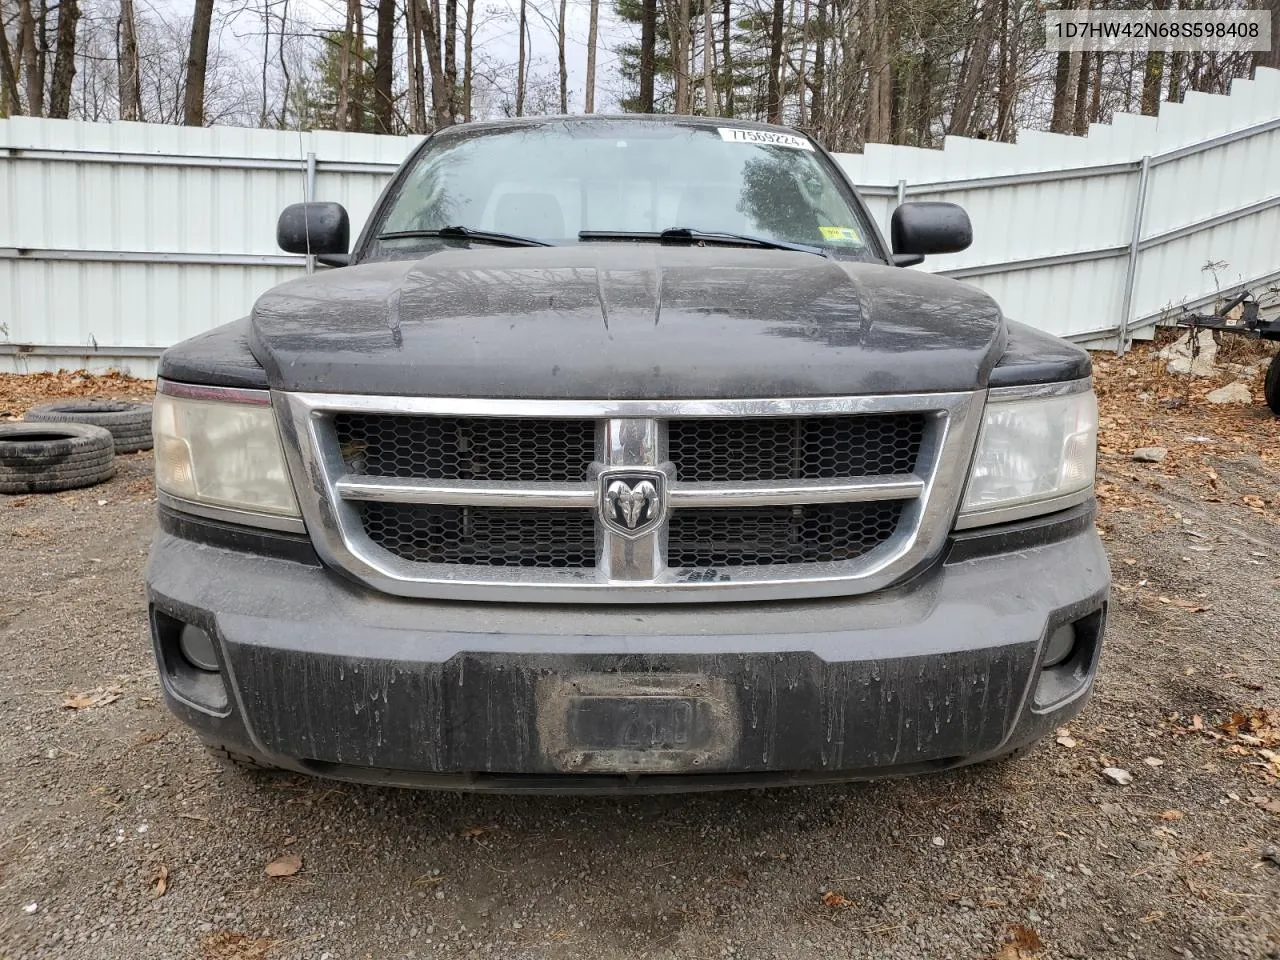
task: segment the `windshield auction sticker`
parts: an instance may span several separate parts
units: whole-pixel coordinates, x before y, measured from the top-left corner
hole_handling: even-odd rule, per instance
[[[729,142],[782,147],[812,151],[814,150],[813,144],[807,139],[801,136],[781,132],[762,130],[734,128],[717,128],[722,140]]]

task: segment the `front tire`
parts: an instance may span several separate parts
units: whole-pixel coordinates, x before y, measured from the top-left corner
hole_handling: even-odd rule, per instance
[[[1265,380],[1264,392],[1267,403],[1274,414],[1280,417],[1280,354],[1277,354],[1270,362]]]

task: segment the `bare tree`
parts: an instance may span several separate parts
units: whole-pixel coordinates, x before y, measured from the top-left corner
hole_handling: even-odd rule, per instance
[[[472,102],[474,71],[473,52],[475,34],[475,0],[466,0],[463,43],[464,49],[463,83],[462,87],[463,105],[463,114],[466,122],[471,122],[473,118],[473,106]]]
[[[457,0],[446,0],[445,5],[444,56],[444,74],[448,97],[447,107],[450,125],[454,122],[458,114],[457,67],[456,59],[457,37]]]
[[[560,0],[558,18],[556,24],[557,42],[560,111],[562,115],[568,113],[568,96],[567,85],[568,75],[566,59],[566,26],[567,0]]]
[[[655,105],[655,75],[657,0],[641,0],[641,31],[639,77],[639,108],[641,113],[653,113]]]
[[[781,123],[782,111],[781,74],[783,42],[783,32],[784,4],[783,0],[774,0],[770,22],[770,44],[768,66],[766,103],[767,121],[771,123]]]
[[[58,22],[54,65],[51,82],[48,117],[65,118],[69,115],[73,84],[76,70],[75,55],[77,28],[81,15],[77,0],[58,0]]]
[[[419,13],[420,7],[419,0],[405,0],[406,31],[408,36],[407,56],[410,90],[410,132],[421,133],[426,129],[425,86],[422,62],[422,30]]]
[[[1259,7],[1270,11],[1270,51],[1254,52],[1253,67],[1255,71],[1260,67],[1275,69],[1280,69],[1280,0],[1262,0]]]
[[[995,30],[995,17],[1000,8],[993,0],[985,0],[977,13],[978,25],[973,41],[969,46],[962,78],[952,109],[948,130],[949,134],[965,136],[970,134],[978,92],[982,81],[986,76]]]
[[[395,33],[396,5],[395,0],[377,0],[377,19],[373,76],[374,114],[377,133],[390,134],[394,132],[394,107],[393,84],[395,61]]]
[[[0,117],[5,117],[16,111],[21,111],[22,105],[13,55],[3,23],[0,17],[0,82],[4,83],[0,91]]]
[[[26,111],[28,115],[40,117],[43,113],[43,100],[44,78],[37,52],[37,35],[36,20],[33,13],[30,0],[18,0],[18,16],[19,22],[18,45],[25,78],[26,98]]]
[[[430,9],[420,0],[410,0],[418,6],[417,14],[422,33],[428,67],[431,76],[432,110],[435,130],[452,125],[451,99],[443,67],[441,53],[441,40],[434,10]]]
[[[590,114],[595,112],[596,60],[598,37],[599,0],[590,0],[589,27],[588,36],[586,70],[585,113]]]
[[[713,116],[718,113],[713,81],[713,61],[714,39],[711,7],[711,0],[702,0],[703,6],[703,61],[704,111],[706,115]]]
[[[205,119],[205,90],[208,56],[208,49],[214,0],[195,0],[195,8],[191,26],[190,43],[187,62],[184,116],[184,123],[189,126],[203,126]]]
[[[122,120],[140,121],[144,119],[141,105],[140,64],[133,0],[120,0],[118,23],[118,82],[119,116]]]
[[[725,117],[734,117],[735,85],[731,39],[733,18],[732,13],[732,0],[723,0],[722,27],[722,59],[725,81]],[[712,0],[703,0],[709,4]]]
[[[516,116],[521,118],[524,114],[524,106],[526,87],[526,74],[527,58],[526,41],[527,19],[527,0],[520,0],[518,23],[519,41],[517,81],[515,105]]]

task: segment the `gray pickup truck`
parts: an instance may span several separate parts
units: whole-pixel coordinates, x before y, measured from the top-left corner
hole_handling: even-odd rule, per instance
[[[470,124],[430,136],[393,177],[351,250],[346,212],[334,203],[295,204],[279,218],[279,244],[330,266],[267,291],[247,317],[172,347],[162,357],[154,416],[159,522],[146,577],[154,646],[166,702],[217,753],[238,763],[375,783],[474,790],[627,792],[806,783],[941,770],[1015,753],[1079,712],[1092,688],[1104,627],[1110,572],[1093,521],[1097,410],[1086,352],[1010,319],[979,289],[904,267],[970,243],[969,218],[949,203],[899,204],[887,244],[837,163],[804,133],[717,118],[576,117]]]

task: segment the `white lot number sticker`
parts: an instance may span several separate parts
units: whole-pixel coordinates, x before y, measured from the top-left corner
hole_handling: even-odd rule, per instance
[[[717,128],[722,140],[729,142],[777,146],[810,151],[814,150],[813,143],[801,136],[781,132],[735,128]]]

